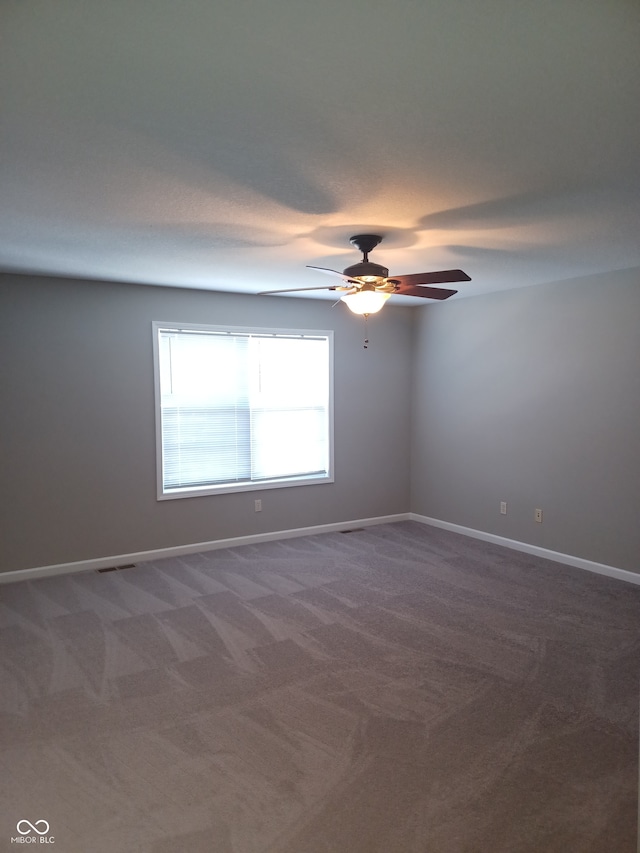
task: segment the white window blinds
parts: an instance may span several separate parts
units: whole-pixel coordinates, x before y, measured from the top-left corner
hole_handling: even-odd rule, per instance
[[[188,494],[290,484],[330,478],[330,364],[330,335],[217,329],[160,327],[157,323],[157,392],[159,397],[160,483],[159,496],[184,496]]]

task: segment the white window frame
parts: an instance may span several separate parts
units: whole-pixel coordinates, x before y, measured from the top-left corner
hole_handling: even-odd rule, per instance
[[[334,416],[333,411],[334,389],[334,351],[333,330],[310,330],[231,326],[223,325],[152,321],[154,376],[157,491],[157,500],[169,500],[182,498],[307,485],[334,483]],[[170,489],[164,487],[160,370],[159,331],[230,333],[261,336],[275,336],[325,338],[328,342],[329,359],[328,442],[328,472],[316,475],[303,475],[298,477],[274,478],[250,482],[215,484],[196,486],[175,487]]]

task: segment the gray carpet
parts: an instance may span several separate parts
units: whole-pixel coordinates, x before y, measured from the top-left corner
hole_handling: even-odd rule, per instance
[[[451,853],[627,853],[636,850],[640,644],[640,588],[408,521],[344,534],[328,534],[150,563],[111,572],[91,572],[0,587],[2,742],[0,849],[18,850],[16,823],[47,821],[55,853]]]

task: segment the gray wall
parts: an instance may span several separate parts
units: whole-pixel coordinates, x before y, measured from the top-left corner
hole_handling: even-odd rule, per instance
[[[411,505],[413,512],[633,571],[640,571],[640,270],[634,269],[429,306],[414,313],[415,352]],[[543,508],[543,524],[534,523],[534,508]],[[508,516],[499,515],[499,501],[508,501]]]
[[[370,347],[363,350],[364,323],[342,306],[332,308],[330,302],[304,299],[244,296],[198,291],[1,274],[0,297],[2,492],[0,515],[0,569],[4,571],[96,558],[264,532],[409,511],[409,483],[411,310],[387,305],[383,316],[370,319]],[[201,322],[335,330],[335,483],[157,502],[155,490],[155,440],[151,320]],[[256,515],[252,505],[257,495],[263,499],[263,511]]]
[[[4,571],[107,556],[264,532],[411,511],[633,571],[640,569],[640,276],[633,270],[428,306],[414,310],[390,305],[370,323],[370,348],[363,350],[363,323],[341,306],[305,299],[256,297],[30,276],[0,275],[1,437],[0,569]],[[157,502],[156,495],[151,319],[336,330],[336,483],[262,491],[263,513],[253,512],[254,492]],[[543,525],[533,522],[534,507],[544,509]],[[499,500],[508,500],[508,516],[499,515]]]

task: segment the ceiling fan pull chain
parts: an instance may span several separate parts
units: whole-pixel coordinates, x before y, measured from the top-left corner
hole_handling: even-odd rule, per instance
[[[369,315],[365,313],[363,315],[365,326],[365,332],[364,349],[367,349],[369,341],[368,336],[368,317]]]

